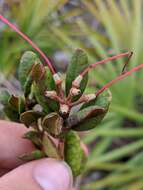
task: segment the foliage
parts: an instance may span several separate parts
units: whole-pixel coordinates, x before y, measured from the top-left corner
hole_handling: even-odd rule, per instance
[[[37,55],[30,51],[25,52],[21,59],[19,67],[19,80],[24,93],[23,95],[17,96],[11,94],[6,91],[1,92],[0,100],[4,107],[4,111],[7,117],[11,120],[23,123],[26,127],[32,129],[24,135],[24,138],[31,140],[35,146],[35,150],[29,154],[23,155],[20,158],[26,161],[29,161],[45,157],[50,157],[66,161],[72,169],[73,175],[75,177],[82,173],[86,160],[86,156],[81,146],[80,138],[76,130],[85,131],[94,128],[101,122],[108,110],[111,99],[111,94],[107,91],[98,96],[87,99],[90,95],[83,94],[83,92],[86,87],[85,82],[81,82],[78,92],[80,92],[81,98],[78,93],[74,93],[76,89],[69,80],[68,76],[71,76],[72,80],[74,81],[81,71],[81,64],[84,68],[88,66],[86,53],[82,49],[77,49],[73,55],[71,63],[68,70],[66,81],[66,86],[69,91],[65,97],[61,84],[56,81],[48,67],[43,65]],[[77,105],[81,105],[74,111],[72,111]],[[77,60],[81,63],[77,65]],[[86,84],[87,82],[87,75],[86,77]]]

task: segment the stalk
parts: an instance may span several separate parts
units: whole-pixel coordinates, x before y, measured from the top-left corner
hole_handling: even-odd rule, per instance
[[[123,79],[129,75],[143,67],[143,64],[141,64],[128,71],[120,75],[106,84],[100,89],[96,92],[96,96],[98,96],[100,94],[109,87],[114,84]]]

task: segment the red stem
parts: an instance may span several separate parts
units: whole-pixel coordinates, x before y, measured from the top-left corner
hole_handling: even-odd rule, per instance
[[[124,53],[112,56],[108,58],[97,62],[93,64],[92,64],[83,71],[80,75],[83,76],[93,68],[95,68],[97,65],[108,62],[109,61],[117,59],[122,57],[129,56],[130,56],[131,52],[128,52]]]
[[[44,59],[48,65],[49,69],[51,70],[52,74],[55,74],[55,72],[54,68],[53,68],[51,63],[47,57],[42,51],[29,37],[24,34],[13,24],[4,17],[1,15],[0,14],[0,19],[11,28],[16,32],[25,40],[40,54]]]
[[[137,66],[127,72],[126,72],[123,74],[122,74],[116,78],[112,80],[106,84],[100,89],[96,92],[96,96],[98,96],[100,94],[110,86],[117,82],[121,80],[135,71],[143,67],[143,64],[141,64]]]

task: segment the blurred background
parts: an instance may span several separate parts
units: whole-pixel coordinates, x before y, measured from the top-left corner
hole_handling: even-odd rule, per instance
[[[64,73],[67,67],[72,51],[77,48],[84,48],[88,54],[90,64],[112,55],[127,51],[133,51],[134,54],[130,62],[129,67],[131,68],[143,62],[143,37],[142,33],[143,29],[143,1],[141,0],[46,0],[26,0],[22,1],[18,0],[0,0],[0,13],[7,17],[10,21],[14,23],[36,43],[48,56],[59,71]],[[110,88],[112,92],[113,100],[109,112],[101,125],[97,127],[83,136],[83,141],[88,145],[90,153],[89,159],[81,181],[80,190],[143,190],[143,97],[143,70],[141,70],[114,85]],[[21,54],[26,50],[32,49],[28,44],[19,38],[17,34],[1,22],[0,23],[0,88],[8,87],[15,91],[19,86],[16,79],[17,73],[17,66],[19,62]],[[121,59],[114,62],[117,64],[108,63],[103,66],[99,66],[91,72],[87,92],[95,92],[97,87],[101,86],[115,77],[121,72],[125,60]],[[1,119],[3,117],[1,112]]]

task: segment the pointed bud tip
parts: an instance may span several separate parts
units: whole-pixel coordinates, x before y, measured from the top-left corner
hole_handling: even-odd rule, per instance
[[[78,75],[74,81],[72,82],[72,86],[76,88],[79,88],[81,82],[83,78],[83,76],[82,75]]]
[[[96,98],[96,94],[88,94],[83,97],[86,99],[87,103],[88,102],[95,99]]]
[[[46,97],[51,98],[57,96],[57,92],[55,91],[45,91],[45,95]]]

